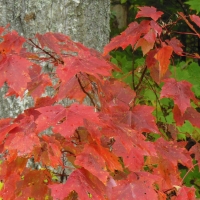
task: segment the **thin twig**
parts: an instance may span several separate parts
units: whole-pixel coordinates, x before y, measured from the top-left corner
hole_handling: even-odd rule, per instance
[[[46,54],[48,55],[57,62],[61,64],[63,64],[65,63],[61,60],[57,58],[47,51],[42,48],[38,45],[31,39],[28,40],[34,45],[34,46],[42,51]]]
[[[81,141],[81,138],[79,132],[77,130],[75,131],[78,137],[77,138],[80,144]]]
[[[192,168],[189,169],[182,179],[181,185],[183,185],[183,182],[186,177],[189,173],[189,171],[190,173],[197,164],[198,166],[198,163],[197,163],[195,164],[194,164]]]
[[[140,78],[139,82],[135,88],[135,91],[137,91],[143,80],[145,74],[147,70],[147,66],[145,66],[145,67]]]
[[[145,78],[153,92],[154,92],[155,95],[158,103],[160,107],[164,117],[164,118],[167,123],[167,120],[164,114],[163,107],[161,105],[160,101],[156,92],[153,87],[150,83],[148,79],[145,77]]]
[[[172,33],[177,33],[181,34],[190,35],[198,36],[200,34],[186,32],[182,32],[174,31],[169,31]]]
[[[81,88],[81,89],[89,98],[94,107],[98,109],[93,99],[90,94],[86,91],[81,82],[78,76],[76,74],[76,77]]]
[[[149,80],[145,77],[145,78],[148,83],[150,87],[154,93],[156,97],[156,99],[161,109],[161,111],[166,122],[167,124],[167,120],[166,117],[164,113],[164,109],[161,104],[157,94],[155,90],[151,84],[150,84]],[[164,135],[161,131],[161,134],[165,137],[167,138],[165,139],[172,138],[171,135],[170,135],[166,133]],[[163,131],[168,132],[168,126],[167,129],[165,127],[166,130]]]
[[[134,62],[132,62],[132,84],[134,91],[135,89],[135,81],[134,78],[135,80],[134,67]],[[133,60],[131,61],[134,61],[134,54],[132,54],[133,56]]]

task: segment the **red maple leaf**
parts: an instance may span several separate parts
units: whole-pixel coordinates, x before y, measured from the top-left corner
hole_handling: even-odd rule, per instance
[[[171,73],[168,68],[167,70],[163,77],[160,77],[160,75],[159,64],[157,63],[156,65],[150,68],[150,74],[153,80],[158,84],[161,84],[159,83],[163,82],[163,80],[170,78],[171,74]]]
[[[196,15],[192,14],[194,15],[190,15],[190,19],[195,23],[196,23],[196,25],[200,27],[200,17]]]
[[[138,49],[136,48],[141,47],[143,54],[144,55],[147,53],[153,48],[154,44],[155,41],[151,42],[147,41],[146,38],[140,38],[136,44],[134,49]],[[150,36],[146,36],[148,37],[152,36],[151,34]]]
[[[109,131],[111,130],[106,128],[100,127],[102,128],[102,131],[99,131],[99,127],[100,128],[97,124],[88,121],[85,123],[87,130],[93,139],[95,142],[96,140],[97,145],[93,145],[95,149],[102,157],[105,161],[106,165],[109,170],[113,172],[116,170],[122,171],[122,167],[118,159],[118,156],[113,153],[112,150],[112,143],[110,147],[110,145],[107,144],[110,142],[108,137],[108,140],[105,136],[112,138],[114,130],[113,129],[111,134]],[[108,131],[109,132],[105,134],[106,131]],[[127,144],[128,147],[131,144]],[[102,127],[105,122],[104,122],[102,125],[101,123]],[[104,142],[103,139],[107,141]],[[101,137],[104,136],[104,138]],[[109,135],[112,134],[111,136]]]
[[[167,71],[168,68],[170,63],[170,59],[172,54],[173,48],[170,46],[167,46],[163,47],[160,49],[159,50],[155,55],[156,56],[154,56],[157,61],[158,59],[159,65],[159,75],[160,79],[164,76]]]
[[[99,75],[108,76],[112,75],[111,74],[111,70],[113,69],[113,65],[108,63],[103,57],[99,57],[97,54],[97,52],[94,52],[90,50],[86,51],[81,53],[79,52],[78,56],[68,57],[63,59],[65,64],[63,67],[63,65],[59,65],[56,72],[58,76],[62,81],[67,82],[77,74],[80,72],[84,72],[91,75],[95,76],[97,79],[101,79]]]
[[[172,112],[173,112],[174,119],[175,121],[177,126],[182,126],[184,124],[184,120],[185,120],[183,116],[184,114],[182,116],[182,114],[178,106],[176,105],[175,104]]]
[[[124,164],[125,166],[129,168],[129,170],[136,171],[140,170],[144,161],[144,156],[151,155],[156,155],[156,152],[153,143],[144,140],[146,139],[143,135],[128,127],[125,128],[124,125],[116,123],[116,121],[115,120],[113,125],[112,127],[110,123],[106,125],[105,118],[103,122],[104,126],[101,125],[101,132],[98,127],[88,122],[86,127],[89,132],[94,140],[98,141],[100,140],[101,145],[113,153],[113,154],[123,158]],[[118,164],[120,170],[120,165],[115,161],[116,165],[111,168],[115,169]],[[111,158],[106,159],[111,161],[112,157]],[[103,118],[105,117],[101,116],[103,120]],[[106,154],[106,151],[105,153],[102,154]]]
[[[159,19],[163,13],[164,12],[159,11],[158,12],[156,8],[152,6],[150,7],[145,6],[143,7],[138,7],[140,10],[137,14],[135,18],[145,17],[149,17],[153,19],[155,21],[157,21],[158,17]]]
[[[154,109],[153,107],[144,105],[138,105],[134,107],[131,114],[131,127],[136,130],[140,132],[150,132],[159,133],[159,131],[155,122],[155,118],[152,114],[152,113]]]
[[[48,75],[46,74],[41,74],[41,67],[39,65],[33,64],[29,69],[29,73],[31,80],[32,81],[28,83],[27,88],[34,99],[35,99],[41,96],[44,92],[46,87],[52,85],[51,81]]]
[[[29,66],[33,65],[32,64],[30,61],[24,58],[20,57],[16,55],[9,55],[0,61],[0,87],[5,83],[3,82],[7,82],[8,86],[12,88],[20,97],[22,97],[27,87],[27,83],[30,81],[30,77],[28,71]]]
[[[191,107],[188,107],[186,111],[183,116],[184,120],[186,120],[190,121],[193,126],[200,128],[200,120],[199,122],[200,117],[200,113],[195,109]]]
[[[72,77],[69,81],[62,81],[59,86],[59,90],[58,92],[57,99],[60,100],[66,98],[66,97],[71,99],[75,99],[81,103],[83,103],[82,102],[86,96],[87,95],[83,92],[82,88],[84,88],[84,92],[85,91],[89,93],[90,90],[91,92],[91,84],[86,74],[81,73],[76,76]],[[81,87],[80,85],[81,83]]]
[[[0,122],[0,143],[2,143],[6,136],[9,132],[10,131],[19,125],[15,124],[11,124],[11,119],[9,118],[5,118],[7,119],[1,119]]]
[[[50,32],[44,34],[43,35],[41,34],[36,34],[36,38],[37,38],[42,48],[46,47],[45,46],[52,50],[59,55],[60,55],[61,51],[59,44],[58,46],[58,42],[57,38],[55,38],[54,34]]]
[[[133,103],[136,95],[135,91],[133,90],[129,87],[125,83],[114,80],[110,81],[105,81],[103,85],[101,86],[101,90],[103,95],[100,96],[100,99],[103,106],[101,107],[104,109],[104,113],[106,111],[110,113],[108,114],[115,115],[119,110],[122,111],[128,111],[130,107]]]
[[[102,156],[106,162],[108,169],[113,172],[116,170],[122,171],[123,170],[121,165],[117,156],[111,152],[110,153],[110,149],[103,148],[101,145],[97,145],[96,148],[96,149]]]
[[[21,200],[31,198],[29,197],[36,199],[45,199],[45,197],[50,195],[50,190],[45,182],[45,180],[49,180],[50,175],[51,176],[49,171],[47,170],[36,170],[26,169],[24,173],[23,172],[24,179],[20,179],[22,180],[17,183],[18,188],[15,192],[19,195],[15,195],[18,196],[14,199],[19,200]]]
[[[42,47],[46,47],[45,46],[57,53],[57,55],[61,56],[60,58],[62,59],[63,57],[70,56],[75,56],[81,51],[83,51],[89,49],[80,43],[72,41],[69,36],[59,33],[48,32],[48,33],[41,35],[42,34],[37,34],[36,36],[38,39]],[[54,57],[54,59],[58,59],[58,57]]]
[[[12,160],[7,160],[1,163],[0,172],[0,177],[1,181],[3,184],[3,188],[1,188],[0,193],[1,198],[8,199],[15,199],[16,195],[15,191],[17,187],[17,183],[21,180],[21,175],[24,170],[26,167],[27,162],[28,158],[21,157],[17,157],[17,158],[11,161]]]
[[[31,134],[26,134],[22,132],[18,132],[12,139],[11,141],[8,141],[12,138],[8,138],[8,139],[5,143],[5,148],[9,150],[17,150],[18,152],[18,156],[21,156],[30,155],[33,150],[33,149],[35,145],[38,146],[40,145],[40,142],[38,137],[30,133]],[[24,142],[25,141],[27,142]]]
[[[51,188],[51,193],[53,198],[56,199],[63,200],[66,196],[67,198],[69,194],[74,191],[78,193],[78,196],[82,199],[86,200],[90,200],[91,198],[96,199],[103,200],[106,198],[107,194],[105,186],[99,179],[94,176],[87,171],[83,169],[77,169],[69,176],[66,183],[64,184],[59,184],[49,185],[49,188]]]
[[[18,53],[19,53],[22,48],[23,43],[27,40],[21,36],[20,37],[16,31],[11,31],[13,32],[8,33],[1,38],[3,38],[3,42],[0,43],[0,50],[1,54],[7,54],[12,51],[14,51]]]
[[[54,57],[53,54],[50,56],[56,62],[57,68],[57,74],[60,79],[65,82],[69,80],[78,73],[81,72],[85,72],[94,76],[99,79],[99,75],[108,76],[112,75],[111,74],[111,70],[116,67],[110,63],[106,61],[102,55],[97,51],[93,50],[95,49],[90,49],[86,47],[80,43],[76,42],[78,43],[73,42],[70,38],[64,35],[57,33],[52,33],[50,32],[43,35],[37,34],[36,36],[38,39],[42,48],[46,46],[47,47],[57,53],[60,57]],[[59,63],[64,62],[61,64]]]
[[[44,97],[41,97],[36,100],[35,104],[35,108],[43,107],[52,105],[56,102],[55,98],[52,98],[48,96]],[[27,111],[26,109],[25,113]],[[37,112],[39,113],[38,110]]]
[[[173,166],[177,166],[178,162],[188,167],[189,168],[193,166],[192,161],[192,160],[188,151],[184,148],[180,148],[176,143],[172,142],[168,142],[163,139],[164,138],[159,138],[155,143],[155,147],[158,154],[159,155],[164,159],[173,164]]]
[[[155,54],[159,51],[156,49],[155,50],[151,50],[150,53],[149,51],[146,57],[146,61],[145,61],[147,66],[149,69],[155,66],[158,62],[155,58]]]
[[[53,106],[48,106],[36,109],[36,111],[39,111],[41,113],[39,117],[38,117],[36,121],[37,127],[37,131],[38,133],[42,131],[43,131],[51,126],[55,126],[58,122],[64,118],[66,114],[66,110],[67,109],[60,105],[57,105]]]
[[[154,183],[157,181],[158,177],[159,176],[153,175],[149,174],[151,173],[141,172],[137,172],[139,173],[130,173],[126,180],[118,181],[117,186],[113,187],[112,192],[112,200],[119,199],[136,200],[140,199],[141,200],[145,200],[149,198],[147,197],[151,197],[153,199],[157,199],[157,194],[155,191],[153,184]]]
[[[17,182],[21,179],[21,176],[15,172],[13,171],[12,175],[11,173],[8,180],[7,178],[5,181],[1,181],[3,182],[3,187],[0,191],[0,194],[1,198],[8,199],[15,199],[15,195],[14,191],[15,191],[17,186]]]
[[[47,166],[51,166],[55,168],[59,165],[60,166],[64,165],[63,164],[60,158],[61,158],[62,155],[61,150],[61,146],[59,142],[52,136],[49,137],[45,135],[43,135],[41,141],[41,146],[36,146],[33,151],[34,157],[34,161],[36,162],[40,162],[44,165]]]
[[[194,154],[195,158],[198,163],[199,168],[200,166],[200,144],[198,143],[197,143],[193,146],[192,147],[189,151],[191,154]]]
[[[79,127],[84,126],[84,121],[86,120],[96,123],[94,122],[98,123],[99,119],[98,117],[98,113],[95,112],[93,107],[84,105],[72,104],[70,107],[66,109],[66,113],[65,116],[66,120],[59,124],[58,122],[57,126],[54,126],[53,130],[55,133],[59,133],[63,136],[65,137],[69,137],[74,134],[74,131]]]
[[[27,115],[25,118],[21,119],[19,124],[9,135],[5,142],[4,148],[10,150],[17,150],[19,156],[31,155],[30,154],[35,146],[40,146],[40,142],[38,137],[35,132],[36,126],[35,122],[34,124],[33,116],[28,117]],[[25,141],[27,142],[24,142]]]
[[[183,115],[187,108],[190,107],[190,99],[196,101],[194,94],[191,90],[191,86],[192,86],[189,82],[185,81],[179,81],[179,82],[172,78],[168,79],[165,79],[164,81],[165,83],[162,89],[161,93],[160,98],[164,98],[164,97],[173,99],[175,104],[179,107],[180,110],[182,115]]]
[[[114,137],[115,141],[111,149],[115,155],[116,154],[118,156],[123,158],[124,166],[128,168],[129,170],[134,172],[139,171],[143,168],[144,164],[144,156],[149,154],[147,152],[150,148],[147,147],[148,145],[142,148],[141,147],[145,142],[141,140],[137,140],[139,141],[137,142],[142,141],[140,145],[131,141],[128,141],[129,138],[127,136],[127,142],[125,143],[126,140],[119,137]],[[129,149],[130,147],[131,146],[131,149]],[[154,151],[153,147],[152,150]],[[129,139],[131,140],[131,138]],[[132,144],[132,146],[130,145]],[[134,146],[136,147],[133,147]]]
[[[176,104],[173,109],[174,118],[176,122],[176,125],[181,126],[183,125],[185,120],[187,120],[194,126],[200,128],[200,123],[199,118],[200,120],[200,114],[196,109],[192,107],[188,107],[183,115],[182,115],[180,110]]]
[[[123,156],[123,160],[126,167],[127,167],[132,171],[138,171],[142,170],[144,163],[144,154],[142,150],[137,147],[133,147],[131,151],[125,156]]]
[[[15,173],[19,175],[23,172],[26,167],[28,159],[29,158],[21,157],[17,157],[17,158],[11,161],[6,159],[5,160],[5,161],[1,163],[0,172],[0,176],[1,180],[4,179],[4,180],[8,178],[13,174],[15,174]]]
[[[100,153],[96,150],[95,145],[85,145],[85,146],[82,152],[76,157],[75,164],[83,167],[87,170],[89,171],[100,180],[105,184],[106,183],[109,176],[109,174],[106,169],[106,163],[104,159]]]
[[[179,41],[181,40],[179,40],[174,37],[170,40],[166,40],[166,41],[168,44],[168,45],[172,47],[174,52],[178,55],[182,56],[183,54],[182,55],[183,51],[183,48],[182,50],[183,44]]]
[[[188,187],[184,186],[182,187],[178,190],[176,200],[196,200],[195,189],[194,187]]]
[[[158,25],[158,23],[152,20],[151,19],[150,24],[152,29],[155,33],[155,36],[160,36],[162,32],[162,28]]]
[[[131,45],[133,49],[136,43],[142,35],[148,33],[150,29],[150,24],[149,26],[150,21],[143,21],[139,24],[136,22],[131,23],[127,29],[118,36],[114,37],[109,44],[105,46],[104,51],[104,55],[105,55],[114,49],[121,47],[124,49],[129,45]]]
[[[157,165],[157,167],[152,167],[151,170],[153,171],[152,174],[156,175],[161,177],[161,181],[159,182],[158,183],[160,190],[161,191],[163,191],[169,188],[175,187],[173,186],[176,185],[181,185],[181,181],[182,181],[179,175],[177,166],[175,166],[168,160],[164,157],[163,159],[161,154],[156,157],[147,157],[146,161],[145,162],[146,165],[149,166]]]
[[[157,35],[154,29],[150,29],[148,33],[146,34],[145,35],[143,38],[150,43],[154,44],[156,39],[156,35]]]

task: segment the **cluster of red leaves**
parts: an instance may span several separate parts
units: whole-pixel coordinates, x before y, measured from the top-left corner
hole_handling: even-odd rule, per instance
[[[165,199],[190,200],[195,199],[195,189],[184,186],[178,170],[179,163],[189,168],[193,167],[191,155],[195,153],[195,157],[200,164],[198,144],[193,147],[190,152],[185,149],[183,144],[172,139],[168,140],[164,139],[157,126],[156,119],[152,114],[154,107],[135,104],[136,93],[124,83],[110,78],[112,70],[119,70],[114,66],[99,53],[71,40],[67,36],[57,33],[47,33],[43,35],[36,34],[37,43],[30,39],[27,42],[39,50],[35,53],[29,53],[23,46],[25,39],[14,31],[6,33],[6,28],[0,28],[1,39],[0,48],[0,86],[7,82],[9,89],[7,95],[14,95],[22,97],[27,89],[35,102],[34,107],[27,109],[15,119],[0,119],[0,147],[2,155],[2,161],[0,167],[0,179],[3,184],[0,195],[4,199],[25,199],[29,197],[37,199],[76,199],[78,194],[79,199],[121,199]],[[161,42],[162,27],[156,22],[163,13],[158,11],[153,7],[141,7],[136,17],[149,17],[153,20],[145,20],[140,23],[134,22],[119,36],[115,37],[105,48],[104,55],[116,48],[120,47],[124,48],[131,44],[134,49],[141,47],[144,55],[146,55],[146,65],[150,69],[152,77],[156,82],[165,82],[159,98],[167,97],[173,99],[175,105],[173,111],[177,125],[183,124],[184,120],[188,120],[195,126],[199,127],[199,114],[190,104],[190,100],[197,101],[191,90],[191,84],[185,81],[178,82],[174,79],[166,77],[172,53],[183,55],[182,44],[175,38]],[[66,183],[54,183],[52,177],[52,171],[49,167],[55,168],[59,165],[63,170],[67,167],[61,160],[62,156],[74,165],[74,170],[68,177]],[[55,73],[51,74],[57,82],[52,84],[49,74],[42,74],[40,65],[43,61],[50,63],[55,67]],[[31,157],[42,166],[40,170],[32,169],[27,167],[27,162]],[[58,101],[65,98],[75,99],[76,103],[66,107],[57,103]],[[56,94],[52,97],[41,97],[47,86],[53,87]],[[153,132],[161,137],[154,142],[148,141],[146,135]],[[189,17],[199,26],[200,20],[196,15]],[[90,99],[91,106],[82,104],[86,96]],[[52,134],[46,135],[41,133],[51,126]],[[159,42],[160,46],[156,46],[155,42]],[[171,191],[177,193],[172,195]]]

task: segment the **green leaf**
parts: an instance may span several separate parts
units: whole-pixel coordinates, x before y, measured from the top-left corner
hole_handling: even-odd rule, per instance
[[[186,120],[184,124],[182,125],[184,126],[178,127],[177,127],[179,131],[179,132],[184,133],[190,133],[191,134],[194,130],[194,128],[190,122]]]
[[[152,90],[148,89],[147,88],[144,92],[144,94],[143,94],[145,99],[151,101],[152,102],[156,100],[156,96],[154,92]]]
[[[190,9],[196,10],[199,14],[200,10],[200,1],[198,0],[190,0],[186,2],[185,3],[189,5],[190,5]]]
[[[192,137],[195,141],[199,141],[200,139],[200,129],[196,127],[194,127],[187,119],[184,124],[180,127],[177,127],[179,131],[178,138],[179,140],[181,136],[182,137],[183,137],[182,133],[183,135],[184,133],[185,137],[188,136]]]
[[[167,122],[168,124],[172,124],[174,121],[173,115],[171,111],[166,117]]]
[[[180,140],[186,140],[186,135],[183,133],[178,133],[177,135],[177,139]]]
[[[127,2],[127,0],[121,0],[121,4],[123,4]]]
[[[179,81],[184,80],[188,80],[190,76],[188,72],[188,68],[187,70],[188,64],[185,62],[181,62],[176,66],[178,67],[170,66],[170,69],[173,75],[173,77]]]
[[[173,108],[174,105],[173,100],[172,100],[168,98],[163,98],[159,100],[161,101],[160,102],[163,107],[168,110],[169,108]]]
[[[200,185],[200,174],[198,166],[195,166],[193,170],[191,170],[187,175],[185,174],[189,171],[187,169],[183,169],[179,170],[181,171],[181,175],[182,179],[184,176],[184,180],[183,181],[186,186],[191,187],[195,187],[196,189],[196,195],[198,199],[200,196],[199,183]]]
[[[142,56],[142,58],[139,58],[135,60],[134,66],[136,67],[140,67],[144,65],[145,64],[145,60]]]
[[[116,59],[113,57],[112,56],[111,61],[112,63],[118,65],[118,63],[117,59]]]
[[[199,63],[193,62],[188,66],[189,79],[187,80],[193,84],[192,89],[194,92],[196,96],[200,97],[200,85],[199,78],[198,74],[200,74],[200,68],[198,64]]]
[[[195,126],[193,133],[191,135],[194,140],[199,141],[200,139],[200,129],[196,127]]]

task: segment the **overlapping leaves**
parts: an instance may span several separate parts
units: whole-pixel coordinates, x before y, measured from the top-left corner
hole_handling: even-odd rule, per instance
[[[22,96],[26,89],[34,99],[34,107],[27,110],[15,119],[0,119],[0,135],[2,159],[0,166],[0,176],[4,186],[0,191],[0,196],[6,199],[41,198],[63,199],[67,198],[78,199],[166,199],[171,196],[166,191],[175,191],[174,187],[178,188],[175,199],[182,199],[184,194],[185,199],[194,199],[195,190],[183,186],[178,167],[180,164],[188,168],[193,168],[191,154],[195,154],[195,158],[199,162],[198,144],[192,147],[190,151],[184,148],[183,144],[167,136],[159,126],[153,113],[156,107],[138,103],[138,91],[134,91],[124,83],[110,77],[111,71],[117,69],[99,53],[85,47],[81,44],[73,42],[70,38],[61,34],[47,33],[43,35],[37,34],[38,45],[31,40],[28,41],[42,52],[42,56],[37,52],[31,54],[22,49],[24,39],[15,32],[2,36],[4,41],[0,44],[1,54],[0,66],[1,74],[0,85],[6,82],[11,89],[10,94]],[[153,20],[144,20],[139,23],[133,22],[121,35],[114,38],[105,48],[104,55],[119,47],[125,48],[130,44],[135,51],[140,46],[146,59],[146,64],[152,78],[157,84],[164,82],[159,98],[171,98],[174,103],[173,113],[176,124],[181,126],[186,119],[199,128],[199,114],[191,105],[190,99],[198,103],[191,89],[191,84],[185,81],[178,81],[173,78],[165,78],[172,54],[183,55],[183,45],[175,38],[161,42],[157,49],[153,50],[156,42],[162,34],[162,28],[157,21],[163,13],[152,7],[140,7],[136,18],[147,17]],[[55,83],[53,84],[48,74],[42,74],[38,61],[51,63],[55,68]],[[35,162],[40,164],[40,171],[26,167],[28,159],[34,159]],[[59,100],[66,97],[73,99],[77,102],[67,106],[58,104]],[[54,89],[54,97],[41,97],[48,85]],[[67,181],[63,184],[53,182],[54,177],[66,177]],[[71,174],[66,174],[66,160],[73,166]],[[90,99],[91,105],[84,105],[83,101],[86,96]],[[60,174],[56,174],[52,168],[59,167],[63,170]],[[198,25],[199,19],[193,15],[191,19]],[[151,141],[151,134],[155,136]],[[47,130],[51,132],[46,135]]]

